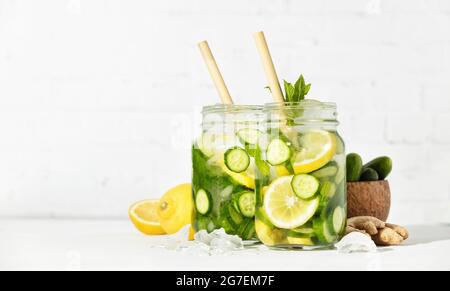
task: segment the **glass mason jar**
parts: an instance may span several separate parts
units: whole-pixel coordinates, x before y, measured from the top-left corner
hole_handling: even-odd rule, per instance
[[[259,140],[258,147],[259,159],[256,186],[256,216],[255,227],[258,238],[265,244],[269,246],[286,246],[290,247],[317,246],[329,246],[339,241],[345,232],[347,211],[346,174],[346,160],[344,143],[337,131],[338,126],[336,105],[332,103],[324,103],[312,100],[307,100],[297,103],[275,104],[267,104],[264,108],[265,119],[262,126],[264,134]]]
[[[196,231],[203,230],[210,232],[223,227],[228,234],[235,234],[246,240],[256,238],[254,221],[256,197],[255,192],[255,165],[256,145],[261,132],[258,128],[263,116],[261,106],[216,105],[203,108],[202,134],[195,140],[192,149],[193,177],[192,181],[195,206],[192,225]]]

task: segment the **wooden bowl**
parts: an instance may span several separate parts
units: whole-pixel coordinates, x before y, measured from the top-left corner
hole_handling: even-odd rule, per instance
[[[347,182],[348,198],[348,216],[349,218],[357,216],[372,216],[386,222],[389,215],[391,203],[391,193],[388,181],[382,180],[384,181],[362,182]]]

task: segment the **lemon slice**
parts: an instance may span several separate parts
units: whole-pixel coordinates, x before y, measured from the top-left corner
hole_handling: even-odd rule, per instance
[[[129,212],[129,216],[132,222],[136,227],[140,231],[145,234],[150,235],[156,235],[165,234],[165,232],[161,226],[157,213],[157,209],[159,206],[159,200],[145,200],[136,203],[130,207]]]
[[[314,244],[311,239],[312,238],[305,238],[289,237],[288,235],[287,240],[290,245],[308,246],[310,246],[314,245]]]
[[[269,219],[277,228],[290,229],[299,227],[306,223],[315,213],[319,205],[319,198],[308,200],[302,200],[296,196],[291,186],[291,183],[293,176],[286,176],[277,179],[270,184],[264,196],[264,209]]]
[[[227,173],[227,175],[231,176],[233,180],[234,180],[241,185],[251,189],[255,189],[255,175],[254,170],[250,170],[250,168],[253,169],[253,167],[249,167],[249,168],[246,172],[240,173],[235,173],[231,171],[226,168],[226,169],[223,170]]]
[[[217,152],[209,161],[209,162],[217,165],[229,176],[237,183],[246,187],[250,189],[255,189],[255,179],[256,175],[255,170],[255,165],[253,160],[250,161],[250,165],[247,170],[241,173],[237,173],[233,172],[225,165],[224,156],[224,152]]]
[[[310,131],[304,134],[300,137],[300,143],[302,148],[293,158],[292,164],[295,174],[303,174],[312,172],[326,165],[334,156],[336,152],[336,135],[330,132],[322,130],[313,130],[315,131]]]
[[[288,169],[287,169],[285,165],[279,165],[275,167],[275,170],[277,177],[286,176],[290,175],[291,174]]]
[[[259,240],[264,244],[268,246],[283,245],[287,243],[286,238],[285,231],[283,230],[274,228],[269,226],[262,221],[257,219],[256,218],[255,225],[255,230],[257,234]]]

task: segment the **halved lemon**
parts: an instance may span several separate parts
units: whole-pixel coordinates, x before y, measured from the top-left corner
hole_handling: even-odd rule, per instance
[[[145,234],[150,235],[158,235],[165,234],[165,232],[161,226],[160,221],[157,214],[157,209],[159,206],[159,200],[145,200],[136,203],[131,206],[129,210],[129,216],[132,222],[138,230]]]
[[[335,134],[324,130],[314,130],[303,134],[300,138],[301,149],[293,158],[292,163],[295,174],[303,174],[312,172],[326,165],[334,156],[336,152],[336,138]]]
[[[303,200],[298,197],[295,194],[292,188],[291,183],[293,176],[286,176],[277,179],[270,184],[264,196],[264,210],[272,224],[279,228],[290,229],[299,227],[306,223],[315,213],[319,205],[319,198],[308,200]]]

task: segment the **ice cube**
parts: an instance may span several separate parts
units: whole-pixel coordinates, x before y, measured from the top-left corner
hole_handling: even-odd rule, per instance
[[[200,242],[205,244],[208,245],[209,245],[212,239],[211,235],[205,230],[201,230],[194,235],[194,239],[196,242]]]
[[[340,253],[366,252],[376,252],[377,248],[375,244],[370,237],[364,234],[357,232],[352,232],[342,238],[340,242],[334,245]]]

